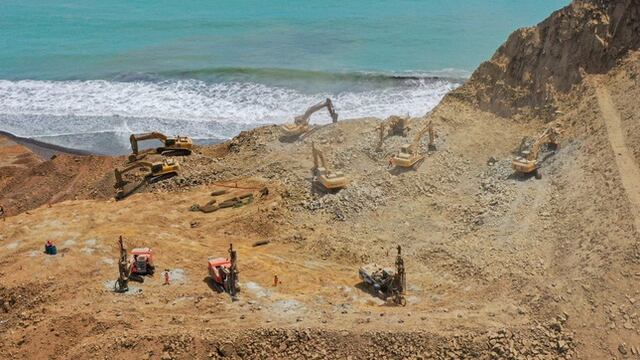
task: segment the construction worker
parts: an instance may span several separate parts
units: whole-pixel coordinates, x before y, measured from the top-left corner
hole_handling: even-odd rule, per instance
[[[0,205],[0,218],[4,219],[2,220],[6,222],[5,213],[3,206]]]
[[[279,281],[278,275],[276,274],[275,273],[274,278],[273,285],[274,287],[278,285]]]
[[[163,285],[170,285],[169,269],[165,269],[164,274],[164,281]]]

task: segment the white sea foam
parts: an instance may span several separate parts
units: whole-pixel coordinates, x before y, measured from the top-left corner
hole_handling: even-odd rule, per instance
[[[297,90],[254,83],[208,83],[197,80],[173,80],[161,82],[119,82],[98,80],[80,81],[46,81],[26,80],[16,81],[0,80],[0,129],[22,136],[40,137],[107,132],[126,133],[158,129],[172,133],[190,133],[193,137],[212,138],[223,138],[233,136],[235,131],[264,124],[291,122],[294,115],[301,114],[308,106],[330,96],[333,100],[341,119],[373,116],[382,118],[394,114],[408,114],[419,116],[432,109],[446,93],[458,85],[445,80],[407,79],[392,87],[376,88],[367,91],[307,94]],[[313,121],[323,123],[329,120],[325,114],[316,114]]]

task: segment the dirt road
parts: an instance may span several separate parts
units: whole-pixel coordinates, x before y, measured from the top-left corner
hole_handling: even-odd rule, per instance
[[[628,198],[633,210],[632,215],[634,216],[636,230],[640,232],[640,169],[636,163],[632,153],[625,143],[620,116],[612,100],[608,88],[601,86],[596,89],[598,101],[602,115],[606,125],[608,137],[615,154],[616,163],[619,170],[620,176]]]

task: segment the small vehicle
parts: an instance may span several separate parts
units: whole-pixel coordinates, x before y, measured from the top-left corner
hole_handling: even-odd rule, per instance
[[[406,279],[403,259],[401,255],[401,246],[397,247],[398,254],[396,258],[396,270],[389,268],[384,268],[372,263],[364,266],[359,269],[359,277],[374,293],[385,301],[390,298],[396,305],[406,306],[406,300],[404,296],[406,288]]]
[[[226,292],[230,294],[235,301],[236,296],[239,291],[238,272],[236,264],[237,258],[236,252],[230,243],[229,254],[229,258],[217,257],[210,257],[208,260],[208,271],[211,281],[218,291],[222,292]]]
[[[154,258],[153,250],[150,248],[136,248],[131,250],[131,254],[133,255],[133,260],[131,266],[130,274],[143,275],[153,275],[155,271]]]

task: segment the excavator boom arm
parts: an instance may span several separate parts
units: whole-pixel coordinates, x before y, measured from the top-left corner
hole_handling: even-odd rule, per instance
[[[120,188],[124,186],[124,182],[122,176],[123,174],[133,170],[137,168],[144,167],[151,169],[153,165],[152,163],[144,161],[139,161],[127,167],[122,170],[115,169],[115,175],[116,183],[115,187]]]
[[[549,143],[556,143],[557,130],[551,128],[547,128],[533,144],[531,150],[527,156],[527,160],[532,161],[536,161],[539,155],[539,153],[543,145]]]
[[[422,128],[418,134],[417,133],[411,145],[411,149],[410,149],[412,154],[416,152],[419,148],[420,142],[425,133],[429,132],[430,136],[430,143],[432,143],[433,142],[434,134],[433,128],[432,121],[429,121],[429,122],[426,126]]]
[[[150,132],[152,133],[134,134],[130,135],[130,141],[133,154],[138,154],[138,141],[150,140],[151,139],[156,139],[161,140],[164,144],[168,138],[167,136],[161,133],[157,132]]]
[[[325,158],[323,153],[315,147],[315,143],[312,142],[312,150],[314,162],[314,169],[318,169],[320,167],[327,169],[326,164]]]
[[[333,123],[337,122],[338,118],[338,114],[336,112],[331,101],[328,97],[325,101],[314,105],[308,108],[304,114],[296,117],[294,122],[298,125],[308,125],[310,117],[316,112],[320,110],[326,106],[331,116]]]

